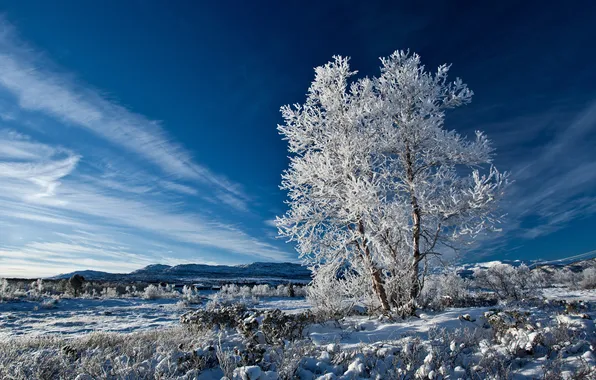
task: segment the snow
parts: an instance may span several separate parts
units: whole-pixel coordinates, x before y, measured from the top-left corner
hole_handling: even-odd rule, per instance
[[[126,298],[122,299],[61,299],[54,309],[43,309],[38,302],[23,301],[15,302],[0,302],[0,340],[16,336],[35,336],[51,334],[72,335],[80,335],[94,331],[115,332],[129,332],[152,329],[167,326],[178,322],[182,310],[176,305],[177,299],[146,300],[137,298]]]
[[[559,377],[596,365],[594,348],[589,344],[595,340],[593,299],[595,291],[554,288],[545,290],[548,299],[582,300],[587,307],[576,313],[567,313],[555,302],[542,304],[524,303],[513,306],[481,307],[452,308],[439,312],[422,312],[406,320],[391,320],[383,317],[353,316],[309,325],[305,330],[303,343],[309,345],[308,351],[299,351],[294,378],[315,379],[345,379],[396,376],[400,368],[396,363],[405,358],[404,353],[420,344],[421,356],[412,358],[415,367],[401,377],[415,376],[422,378],[467,378],[475,365],[479,368],[483,357],[496,358],[505,357],[515,379],[540,378],[547,368],[559,368]],[[93,331],[125,333],[158,330],[169,336],[169,328],[179,328],[179,316],[189,309],[177,306],[178,299],[147,300],[136,298],[113,299],[60,299],[55,308],[45,309],[40,307],[41,303],[32,301],[0,302],[0,341],[10,342],[13,338],[58,335],[75,339],[86,337]],[[160,374],[175,373],[180,360],[207,355],[214,357],[213,346],[222,341],[225,349],[232,350],[247,344],[239,331],[232,330],[217,333],[215,341],[203,342],[197,347],[184,342],[184,350],[155,348],[153,357],[138,364],[151,373]],[[309,306],[305,298],[276,297],[263,297],[253,307],[257,309],[279,308],[289,314],[308,310]],[[243,366],[229,370],[229,379],[277,379],[279,373],[256,362],[241,362]],[[183,379],[221,379],[224,373],[219,366],[199,370],[193,367],[176,378]],[[557,326],[568,332],[554,344],[559,345],[560,359],[550,355],[542,341],[561,332],[551,330]],[[51,352],[46,349],[30,353],[35,357]],[[497,336],[495,328],[495,317],[502,327]],[[177,347],[179,339],[175,337],[173,347]],[[214,298],[214,293],[200,293]],[[81,379],[94,378],[81,375]],[[117,360],[127,361],[126,357]]]
[[[571,301],[579,301],[579,300],[583,301],[596,302],[596,289],[580,289],[576,290],[563,287],[553,287],[551,288],[547,288],[542,290],[543,296],[547,299],[555,299]]]
[[[55,308],[47,309],[42,308],[40,302],[27,301],[9,302],[0,302],[0,340],[16,336],[36,336],[52,334],[69,335],[80,335],[94,331],[113,332],[130,332],[148,330],[178,324],[180,316],[190,308],[181,308],[177,303],[179,299],[163,299],[149,300],[138,298],[97,299],[60,299]],[[280,309],[288,313],[299,313],[310,307],[306,299],[298,297],[294,298],[286,297],[268,297],[261,300],[253,307],[257,309]],[[215,292],[201,292],[203,296],[214,296]],[[193,307],[202,307],[201,304]]]
[[[290,314],[297,313],[304,311],[310,308],[308,301],[304,298],[298,297],[268,297],[260,300],[258,304],[253,307],[259,309],[279,309],[285,312]]]
[[[317,345],[328,345],[335,342],[343,349],[356,348],[362,344],[373,344],[377,342],[397,340],[405,336],[417,335],[422,339],[428,339],[429,329],[444,328],[452,331],[458,328],[478,328],[482,327],[481,317],[491,308],[485,308],[471,308],[449,309],[444,312],[433,314],[422,314],[417,318],[413,317],[405,322],[401,321],[395,322],[387,322],[377,319],[371,319],[367,317],[349,317],[340,325],[334,325],[330,323],[322,325],[315,325],[309,332],[310,339]],[[471,322],[459,317],[465,314],[469,314],[475,322]]]

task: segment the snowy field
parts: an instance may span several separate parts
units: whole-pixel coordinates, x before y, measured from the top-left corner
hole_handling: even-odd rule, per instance
[[[53,334],[58,335],[76,336],[92,332],[119,332],[123,333],[148,330],[161,327],[179,324],[180,315],[193,308],[203,307],[205,305],[197,305],[190,308],[180,306],[177,299],[167,299],[147,300],[140,298],[117,298],[115,299],[61,299],[52,310],[40,307],[40,302],[28,301],[0,302],[0,341],[17,336],[40,336]],[[304,298],[272,297],[264,299],[253,307],[260,309],[280,308],[290,313],[303,311],[309,306]]]
[[[185,307],[176,298],[150,300],[139,298],[89,299],[63,298],[51,309],[40,307],[41,301],[0,302],[0,378],[29,379],[73,378],[79,380],[99,378],[120,379],[196,379],[209,380],[222,378],[259,380],[278,379],[466,379],[596,379],[596,338],[594,322],[596,315],[596,290],[572,290],[565,288],[544,289],[542,300],[481,307],[447,308],[441,311],[420,311],[417,316],[405,320],[353,315],[333,320],[305,320],[298,339],[276,335],[311,308],[304,297],[264,297],[245,301],[251,309],[239,312],[236,321],[214,327],[208,323],[180,324],[182,314],[193,316],[205,309],[205,303]],[[228,319],[233,306],[219,306],[215,310]],[[577,301],[578,309],[568,311],[562,300]],[[281,309],[290,319],[272,314],[271,309]],[[217,293],[202,294],[213,300]],[[272,331],[266,323],[278,323]]]
[[[151,329],[177,323],[182,312],[176,304],[177,299],[150,300],[127,298],[119,299],[61,299],[54,309],[39,308],[39,302],[24,301],[0,303],[0,340],[16,336],[38,336],[50,334],[71,335],[79,335],[95,331],[114,332],[130,332]]]

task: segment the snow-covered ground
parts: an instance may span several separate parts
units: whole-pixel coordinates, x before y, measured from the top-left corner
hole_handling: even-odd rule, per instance
[[[121,298],[119,299],[62,299],[57,303],[55,308],[47,309],[41,307],[39,302],[24,301],[0,303],[0,341],[15,336],[37,336],[50,334],[73,335],[80,335],[94,331],[115,332],[128,332],[151,329],[177,323],[183,311],[176,305],[177,299],[146,300],[138,298]]]
[[[225,374],[234,379],[260,379],[294,378],[314,380],[369,378],[416,378],[439,379],[473,378],[514,379],[550,378],[594,378],[595,372],[588,371],[596,365],[595,346],[596,290],[570,290],[563,287],[545,290],[546,303],[539,302],[491,307],[450,308],[439,312],[423,312],[405,321],[363,316],[350,316],[337,321],[320,322],[308,325],[301,340],[286,344],[282,351],[272,345],[262,345],[268,354],[259,359],[250,338],[237,329],[187,330],[180,323],[180,316],[191,309],[179,305],[178,299],[145,300],[137,298],[99,299],[61,299],[54,308],[46,309],[33,301],[0,302],[0,341],[6,348],[0,350],[0,376],[8,374],[16,378],[46,378],[37,369],[52,368],[65,377],[89,379],[104,373],[109,378],[219,379]],[[301,313],[310,307],[304,298],[264,297],[251,307],[258,310],[280,309],[289,314]],[[582,308],[566,314],[561,305],[551,300],[583,301]],[[284,371],[293,371],[291,377],[283,376]],[[205,304],[192,307],[200,309]]]
[[[178,324],[180,316],[190,309],[178,306],[177,299],[146,300],[139,298],[119,298],[115,299],[61,299],[54,308],[46,309],[40,306],[40,302],[27,301],[9,302],[0,302],[0,340],[16,336],[38,336],[51,334],[70,335],[80,335],[94,331],[113,332],[128,332],[141,331]],[[474,316],[482,314],[487,308],[451,309],[439,314],[422,313],[420,317],[407,323],[385,324],[372,328],[375,322],[367,322],[362,326],[368,326],[365,333],[353,335],[354,343],[366,343],[378,340],[386,340],[402,334],[415,332],[426,333],[430,326],[441,326],[451,329],[467,326],[468,322],[458,320],[456,315],[467,314]],[[302,312],[308,309],[309,305],[305,298],[273,297],[261,298],[253,307],[257,309],[279,309],[290,314]],[[543,291],[545,298],[553,300],[579,300],[596,303],[596,289],[588,290],[572,290],[565,288],[550,288]],[[335,341],[337,332],[329,331],[325,333],[315,333],[310,337],[315,341],[320,342],[324,340]],[[194,305],[195,309],[205,305]],[[446,321],[452,321],[446,326]]]
[[[139,298],[93,299],[67,299],[60,299],[54,308],[47,309],[42,307],[40,302],[22,300],[14,302],[0,302],[0,341],[17,336],[37,336],[54,334],[75,336],[95,331],[108,332],[126,332],[143,331],[178,324],[180,316],[190,308],[177,305],[178,299],[167,299],[147,300]],[[271,309],[278,308],[290,313],[294,313],[302,311],[309,307],[304,298],[272,297],[264,298],[253,307],[260,309]],[[191,308],[199,308],[205,305],[192,305]]]
[[[302,297],[289,298],[291,297],[268,297],[260,300],[258,304],[253,307],[256,309],[279,309],[289,314],[298,313],[306,310],[310,308],[308,301]]]
[[[547,299],[574,301],[574,300],[579,301],[596,302],[596,289],[579,289],[575,290],[564,287],[554,287],[552,288],[547,288],[542,291],[543,296]]]

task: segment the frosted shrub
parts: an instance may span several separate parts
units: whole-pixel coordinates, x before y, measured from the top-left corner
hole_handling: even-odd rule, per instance
[[[176,291],[173,284],[169,284],[162,286],[150,284],[146,287],[142,293],[141,297],[148,300],[152,300],[166,298],[179,298],[180,293]]]
[[[218,293],[218,297],[221,299],[243,298],[244,299],[264,297],[286,297],[291,296],[298,297],[302,297],[306,296],[306,287],[298,285],[278,285],[276,288],[267,284],[262,284],[251,286],[239,286],[235,284],[226,284],[228,285],[223,285]]]
[[[162,298],[163,292],[160,287],[154,285],[150,285],[145,288],[145,289],[143,293],[143,298],[149,300],[153,300],[157,299]]]
[[[239,288],[239,293],[238,291],[239,296],[245,298],[249,298],[252,296],[251,289],[251,288],[247,286],[243,286]]]
[[[532,272],[527,266],[523,265],[516,268],[506,264],[498,264],[487,269],[477,271],[475,275],[475,280],[476,286],[493,291],[501,300],[520,300],[535,296],[538,292],[536,281]]]
[[[578,288],[581,281],[583,277],[581,273],[577,273],[567,268],[561,270],[557,270],[554,275],[554,281],[559,284],[568,286],[572,288]]]
[[[265,284],[261,284],[263,285],[256,285],[252,287],[251,291],[251,295],[254,296],[258,297],[269,296],[273,294],[272,290],[269,285]]]
[[[125,287],[125,291],[124,294],[128,296],[133,296],[133,297],[138,295],[137,287],[134,285],[129,285]]]
[[[1,279],[3,280],[0,280],[0,300],[4,301],[5,300],[10,300],[14,298],[14,294],[8,282],[9,281],[5,279]]]
[[[470,297],[469,289],[469,281],[465,280],[455,273],[432,275],[427,277],[421,294],[419,302],[421,306],[437,310],[447,306],[458,306],[464,304],[466,300]]]
[[[153,379],[196,378],[192,371],[202,370],[200,359],[205,358],[208,354],[195,349],[191,352],[180,351],[180,347],[206,347],[213,338],[210,332],[199,332],[191,334],[185,325],[171,328],[153,330],[128,334],[95,332],[76,337],[63,338],[58,336],[26,337],[13,339],[0,345],[0,379],[118,379]],[[171,373],[167,376],[160,372],[159,362],[165,359],[164,363],[170,361],[174,363]],[[187,377],[183,377],[186,373],[190,373]],[[201,355],[192,355],[198,352]]]
[[[585,269],[582,273],[582,278],[579,284],[579,287],[583,289],[592,289],[596,288],[596,267],[592,267]]]
[[[117,298],[120,296],[119,295],[116,288],[111,287],[107,287],[107,288],[102,289],[101,293],[101,297],[104,298]]]
[[[182,300],[185,302],[189,304],[196,304],[201,302],[201,298],[196,290],[193,286],[186,285],[183,287],[182,294]]]
[[[536,287],[544,288],[548,288],[554,286],[554,278],[553,274],[543,268],[539,267],[532,270],[532,280]]]
[[[29,289],[27,295],[30,300],[39,300],[42,296],[44,292],[44,285],[42,279],[38,279],[30,284]]]
[[[312,306],[315,313],[322,317],[332,318],[344,316],[348,314],[358,305],[363,306],[368,310],[373,310],[379,307],[379,304],[374,293],[368,288],[361,283],[369,280],[369,278],[348,271],[338,272],[340,268],[336,268],[329,266],[325,266],[315,269],[317,274],[314,278],[311,284],[307,287],[306,296]]]

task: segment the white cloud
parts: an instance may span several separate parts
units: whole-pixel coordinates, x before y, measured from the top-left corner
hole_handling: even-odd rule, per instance
[[[226,199],[237,197],[236,201],[227,203],[232,204],[243,201],[246,197],[238,185],[221,176],[215,174],[205,167],[194,163],[191,155],[180,145],[172,141],[158,123],[110,101],[97,91],[83,87],[66,76],[46,69],[47,64],[18,38],[11,25],[0,17],[0,86],[14,95],[23,109],[45,113],[74,126],[87,130],[117,146],[137,154],[162,169],[165,174],[204,183],[226,193]]]
[[[183,194],[190,195],[197,195],[198,191],[195,189],[189,186],[183,185],[175,182],[169,181],[160,181],[160,185],[164,188],[168,190],[169,190]]]
[[[207,217],[203,203],[207,200],[236,210],[247,211],[249,198],[240,186],[194,162],[192,157],[183,147],[172,140],[158,123],[112,102],[95,90],[86,87],[64,74],[48,69],[51,65],[16,37],[11,27],[0,16],[0,104],[5,104],[12,114],[0,116],[18,130],[0,130],[0,254],[0,275],[46,275],[86,268],[119,272],[132,270],[151,263],[208,262],[228,263],[261,260],[288,260],[292,255],[265,240],[253,236],[220,218]],[[89,133],[83,144],[69,138],[73,126]],[[34,139],[22,133],[20,128],[29,130],[33,119],[38,127],[32,129],[40,135]],[[57,142],[46,136],[46,128],[56,129]],[[160,174],[149,174],[145,163],[158,167]],[[139,160],[127,160],[131,154]]]

